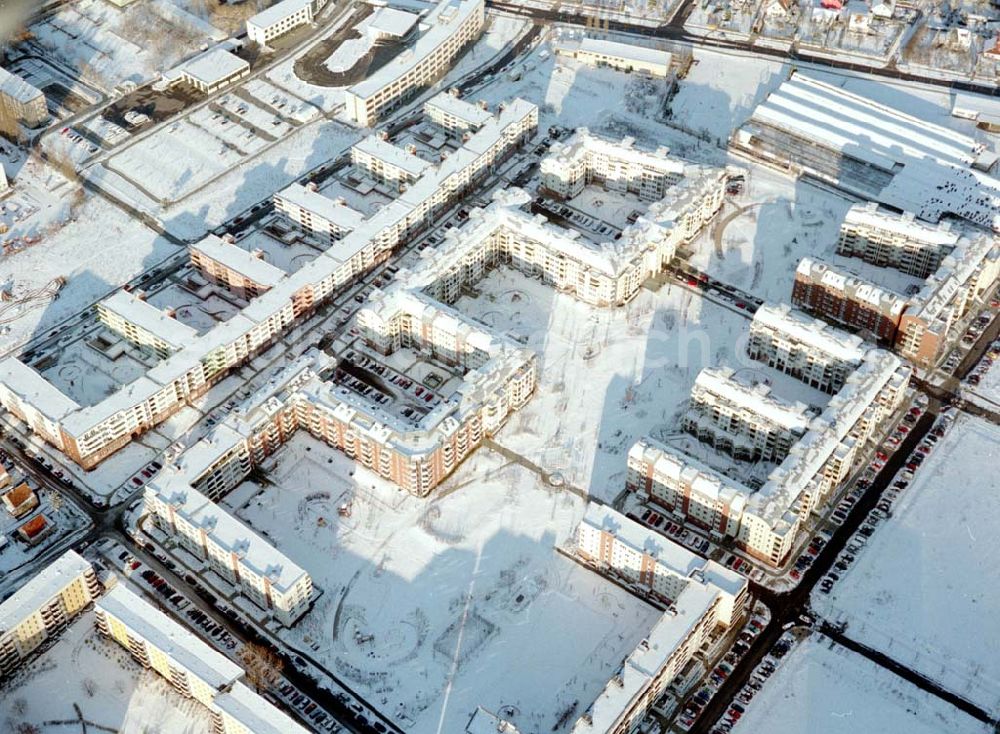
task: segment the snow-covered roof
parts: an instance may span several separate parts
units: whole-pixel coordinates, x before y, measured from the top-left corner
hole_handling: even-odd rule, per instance
[[[839,167],[833,160],[814,164],[814,160],[824,161],[822,156],[798,156],[794,150],[763,155],[786,157],[851,191],[903,210],[913,212],[933,222],[950,213],[982,226],[1000,230],[1000,181],[976,168],[989,169],[997,157],[976,139],[795,72],[759,105],[733,139],[752,146],[752,138],[768,127],[875,168],[863,173],[857,165]],[[779,143],[787,148],[788,140]]]
[[[275,198],[280,198],[332,223],[341,229],[352,230],[358,227],[365,218],[364,214],[350,207],[341,199],[333,199],[297,182],[275,194]]]
[[[431,167],[433,164],[389,142],[378,135],[372,134],[363,139],[352,147],[352,154],[356,152],[365,154],[392,166],[398,168],[415,177],[420,176]]]
[[[201,240],[188,246],[191,250],[196,251],[234,271],[254,282],[264,286],[271,287],[287,276],[285,272],[240,247],[225,241],[212,233]]]
[[[820,351],[840,361],[850,363],[860,363],[866,351],[863,340],[859,337],[833,327],[817,319],[812,318],[786,304],[764,304],[756,312],[753,319],[753,325],[770,329],[782,334],[812,350]]]
[[[400,38],[406,35],[418,21],[419,15],[390,7],[379,7],[369,21],[367,28],[380,34]]]
[[[401,78],[443,44],[447,43],[471,15],[483,12],[483,0],[441,0],[421,22],[421,31],[426,26],[427,30],[423,32],[413,45],[402,52],[390,62],[348,89],[350,93],[362,98],[367,98]]]
[[[0,94],[8,96],[20,103],[27,103],[44,95],[41,91],[17,75],[10,72],[0,67]]]
[[[36,371],[15,357],[8,357],[0,362],[0,382],[8,390],[17,396],[22,402],[31,406],[49,420],[57,422],[80,407],[77,403],[64,394]]]
[[[908,301],[901,296],[834,265],[812,258],[806,257],[801,259],[796,269],[796,275],[807,279],[811,282],[820,284],[827,288],[841,293],[849,299],[865,304],[889,318],[897,320],[908,305]]]
[[[237,682],[228,691],[214,698],[214,705],[221,711],[244,726],[252,734],[306,734],[307,730],[286,714],[242,683]]]
[[[295,14],[312,5],[313,0],[282,0],[251,17],[246,21],[248,25],[253,25],[261,29],[265,29]]]
[[[672,55],[668,52],[637,45],[617,42],[607,40],[587,37],[580,41],[580,50],[589,53],[598,54],[646,63],[667,66],[671,63]]]
[[[493,115],[479,105],[468,102],[447,91],[438,94],[425,103],[425,111],[435,108],[474,127],[480,127],[493,119]]]
[[[249,63],[223,48],[216,47],[208,50],[182,65],[179,71],[207,85],[211,86],[250,69]]]
[[[117,315],[126,321],[154,335],[175,348],[181,348],[197,336],[197,331],[173,318],[158,308],[128,292],[120,290],[99,303],[99,307]]]
[[[167,656],[171,663],[187,671],[216,691],[220,691],[235,683],[244,673],[242,668],[198,638],[195,634],[147,602],[123,584],[118,584],[96,602],[96,607],[125,626],[130,632]]]
[[[0,604],[0,637],[39,609],[66,587],[92,568],[91,563],[73,550],[69,550],[36,573],[10,597]]]
[[[977,94],[962,92],[956,92],[953,99],[952,114],[963,117],[971,117],[976,120],[993,124],[1000,124],[1000,101],[995,98]]]
[[[807,405],[801,402],[791,403],[774,396],[769,386],[761,382],[748,384],[735,379],[735,371],[731,368],[718,368],[706,367],[697,375],[692,392],[694,398],[701,389],[739,408],[748,410],[787,431],[795,432],[805,431],[809,422],[812,418]]]
[[[566,140],[553,143],[548,154],[541,162],[541,170],[544,174],[548,170],[557,171],[583,163],[591,155],[602,155],[614,160],[642,166],[664,174],[674,174],[683,173],[686,165],[690,165],[679,159],[669,156],[669,149],[665,147],[650,151],[635,147],[633,138],[627,137],[620,141],[613,141],[591,134],[587,128],[578,128],[574,134]]]
[[[175,468],[167,466],[146,486],[146,493],[155,496],[162,502],[175,507],[175,511],[190,523],[202,529],[215,545],[239,558],[240,564],[266,580],[280,593],[288,593],[307,573],[255,532],[189,485],[185,478]]]
[[[845,215],[842,229],[854,226],[888,232],[904,236],[913,242],[939,246],[954,246],[960,236],[957,232],[953,232],[949,221],[938,224],[932,224],[918,220],[913,213],[897,213],[879,206],[877,202],[853,204]]]

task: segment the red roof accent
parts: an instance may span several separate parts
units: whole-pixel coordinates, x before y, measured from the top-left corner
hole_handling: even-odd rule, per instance
[[[38,515],[20,527],[19,530],[25,537],[30,538],[35,537],[45,529],[48,523],[44,515]]]

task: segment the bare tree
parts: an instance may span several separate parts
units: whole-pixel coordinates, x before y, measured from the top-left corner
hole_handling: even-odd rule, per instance
[[[279,680],[284,666],[283,660],[274,651],[263,645],[248,643],[242,649],[239,657],[246,671],[247,681],[253,685],[259,690],[270,687]]]

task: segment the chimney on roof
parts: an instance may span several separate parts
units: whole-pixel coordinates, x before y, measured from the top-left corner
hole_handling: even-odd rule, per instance
[[[388,141],[389,137],[388,131],[386,130],[381,130],[378,134],[378,138],[384,141]]]
[[[308,182],[304,188],[312,192],[318,192],[319,188],[317,184],[313,181]]]
[[[406,151],[410,154],[415,156],[417,151],[416,145],[412,143],[411,143],[406,146]]]
[[[263,260],[265,255],[264,251],[259,248],[252,250],[252,256],[257,259]]]
[[[222,238],[223,241],[229,244],[235,244],[236,240],[235,236],[231,233],[226,233]]]

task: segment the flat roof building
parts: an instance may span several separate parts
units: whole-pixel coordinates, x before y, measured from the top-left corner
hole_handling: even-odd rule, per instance
[[[149,349],[164,358],[184,347],[198,335],[196,330],[178,321],[169,314],[128,292],[120,290],[97,304],[98,320],[132,343]]]
[[[272,40],[304,24],[312,23],[316,14],[325,6],[327,0],[282,0],[246,20],[247,38],[265,47]]]
[[[622,667],[597,699],[576,722],[572,730],[576,734],[630,734],[635,731],[651,706],[705,643],[717,632],[731,627],[743,618],[749,605],[748,581],[738,574],[701,557],[606,506],[590,502],[576,533],[576,554],[599,571],[633,584],[650,589],[669,606],[647,636],[625,660]]]
[[[0,605],[0,678],[7,676],[44,642],[57,634],[74,618],[90,605],[99,594],[99,585],[92,565],[71,549],[42,569],[10,597]]]
[[[47,121],[49,117],[46,101],[43,93],[20,77],[0,67],[0,109],[9,118],[30,128],[38,127]]]
[[[634,44],[617,42],[601,39],[586,37],[577,42],[567,43],[559,46],[558,52],[594,66],[608,67],[627,72],[645,73],[651,76],[664,78],[669,76],[672,59],[672,55],[668,52]]]
[[[417,40],[394,59],[360,82],[348,88],[345,93],[346,114],[351,120],[364,127],[371,126],[387,112],[405,101],[418,89],[427,85],[444,75],[457,55],[466,45],[479,37],[484,21],[484,0],[442,0],[420,21]]]

